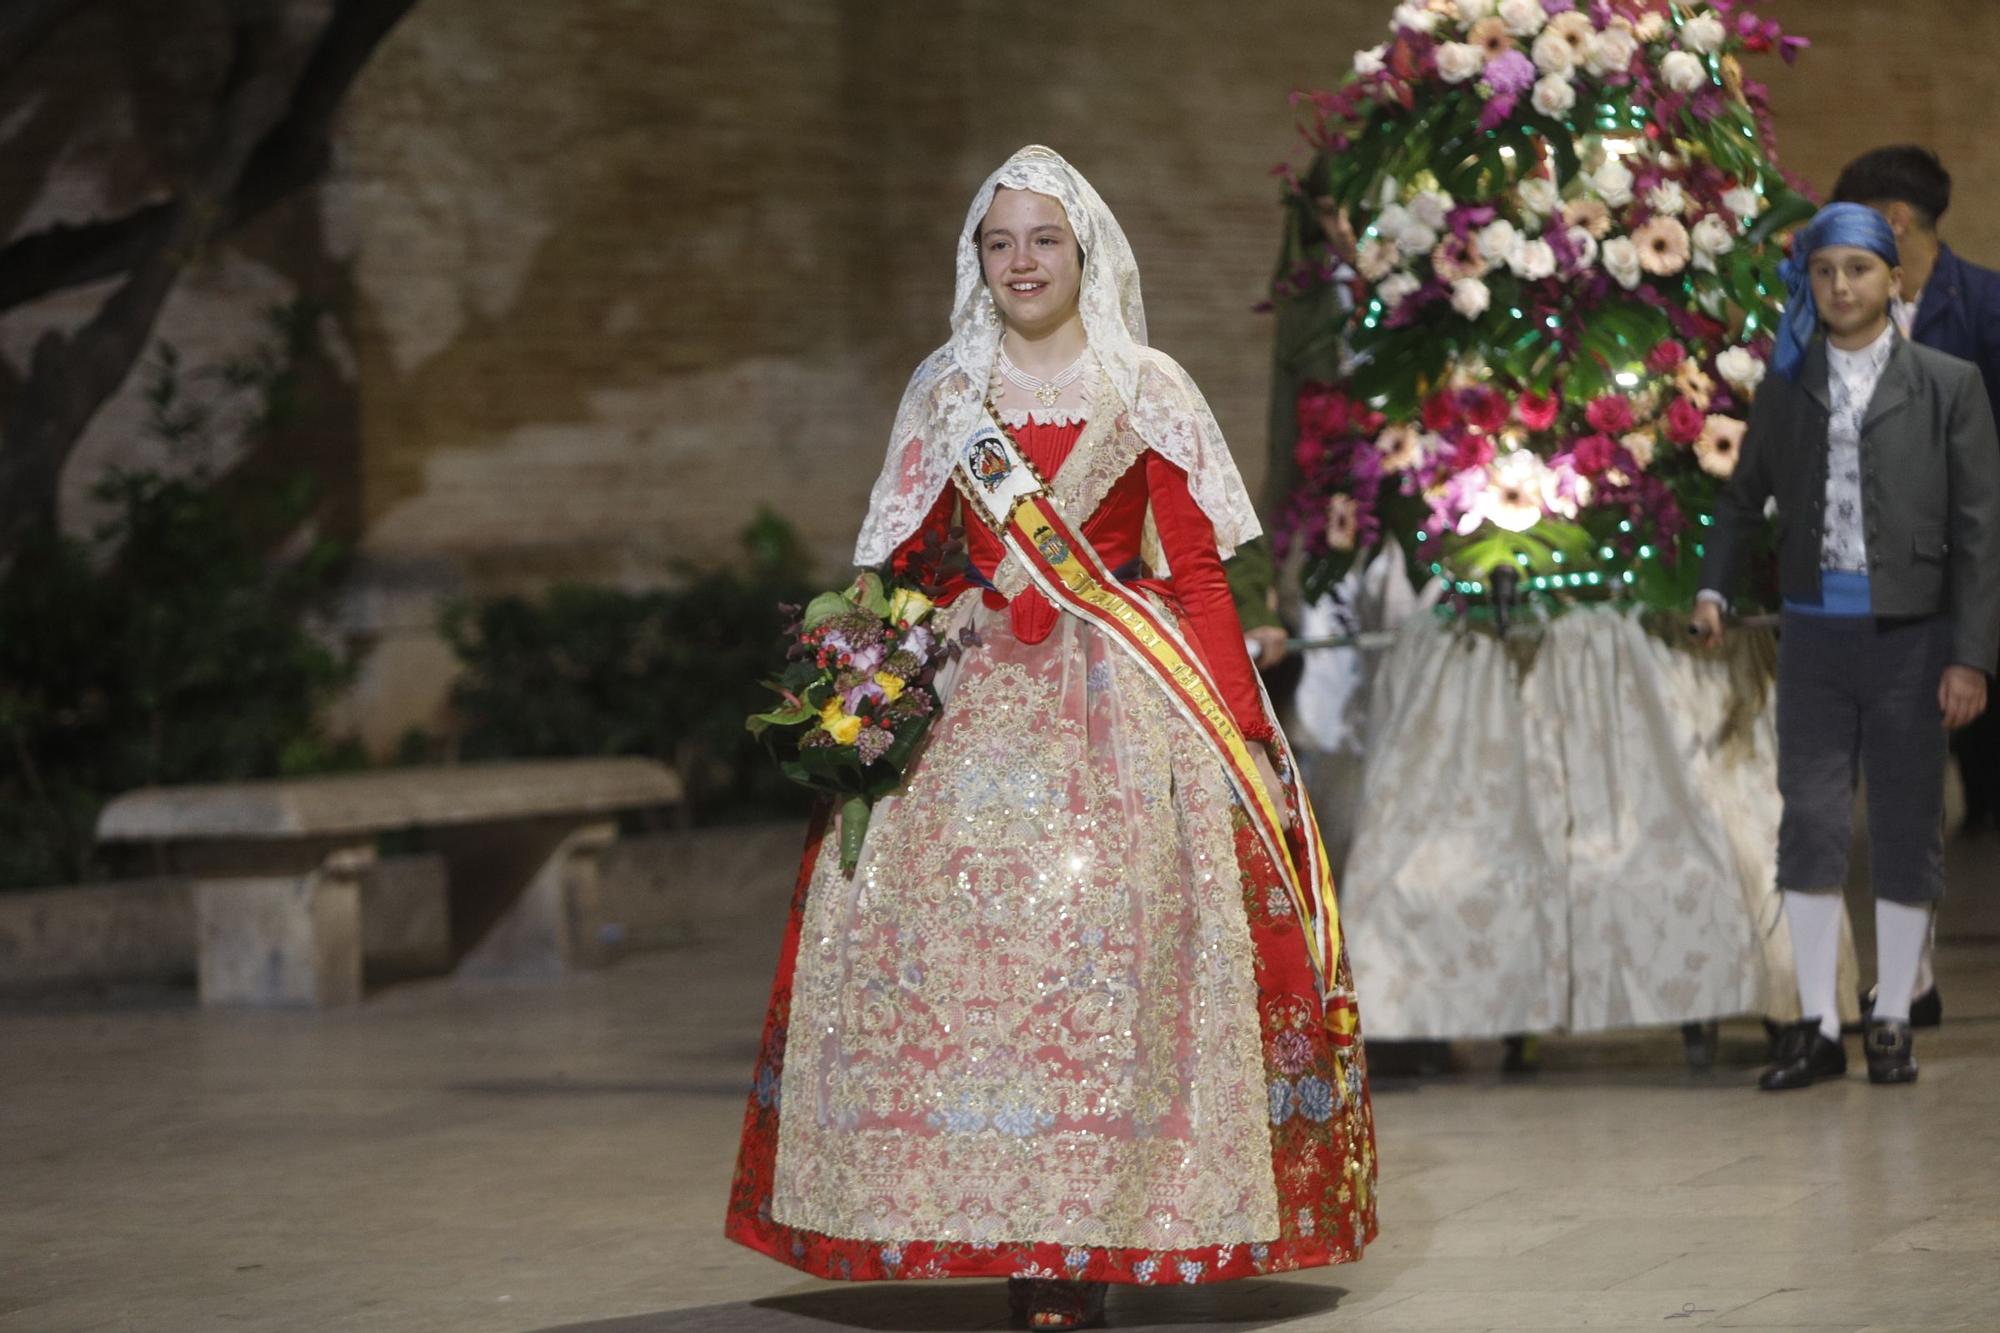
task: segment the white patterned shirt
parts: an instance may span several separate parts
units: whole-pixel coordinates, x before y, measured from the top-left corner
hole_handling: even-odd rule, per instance
[[[1862,477],[1861,436],[1867,409],[1899,336],[1892,322],[1872,344],[1850,352],[1828,344],[1830,419],[1828,433],[1829,461],[1826,487],[1821,568],[1866,573],[1868,568]]]

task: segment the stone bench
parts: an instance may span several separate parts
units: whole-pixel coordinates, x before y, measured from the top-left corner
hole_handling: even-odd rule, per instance
[[[597,962],[598,946],[585,924],[594,918],[599,856],[615,839],[617,812],[679,803],[684,791],[676,774],[655,760],[621,758],[518,762],[399,769],[348,775],[143,789],[122,795],[105,807],[96,827],[99,841],[157,847],[165,870],[193,878],[199,988],[201,1003],[334,1006],[358,1002],[363,987],[359,879],[375,861],[377,838],[384,833],[421,830],[447,864],[453,953],[460,975],[513,977],[558,974]]]

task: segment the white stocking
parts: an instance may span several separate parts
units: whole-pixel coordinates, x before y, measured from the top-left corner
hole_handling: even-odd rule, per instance
[[[1918,970],[1930,931],[1931,912],[1928,904],[1913,905],[1878,899],[1875,904],[1877,944],[1877,997],[1873,1012],[1874,1019],[1907,1022]]]
[[[1791,935],[1802,1017],[1818,1019],[1821,1032],[1832,1041],[1840,1041],[1840,1012],[1838,998],[1839,929],[1842,916],[1842,896],[1837,890],[1821,892],[1786,890],[1782,892],[1784,912]]]

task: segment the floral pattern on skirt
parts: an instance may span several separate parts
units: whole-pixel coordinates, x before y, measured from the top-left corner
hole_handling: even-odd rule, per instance
[[[732,1239],[822,1278],[1032,1276],[1131,1282],[1210,1282],[1355,1259],[1375,1232],[1373,1124],[1360,1045],[1342,1067],[1324,1031],[1310,962],[1281,879],[1198,739],[1134,665],[1092,629],[1068,617],[1042,645],[1015,642],[1004,618],[979,610],[966,614],[985,639],[946,686],[944,715],[900,796],[883,802],[852,882],[818,854],[830,820],[815,822],[795,893],[748,1107],[726,1230]]]

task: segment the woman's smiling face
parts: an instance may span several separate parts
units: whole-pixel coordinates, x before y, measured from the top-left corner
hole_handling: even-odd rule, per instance
[[[1052,197],[1024,190],[1000,188],[979,228],[978,239],[985,282],[1006,325],[1031,336],[1054,329],[1070,318],[1076,310],[1082,271],[1081,249],[1060,203]]]

